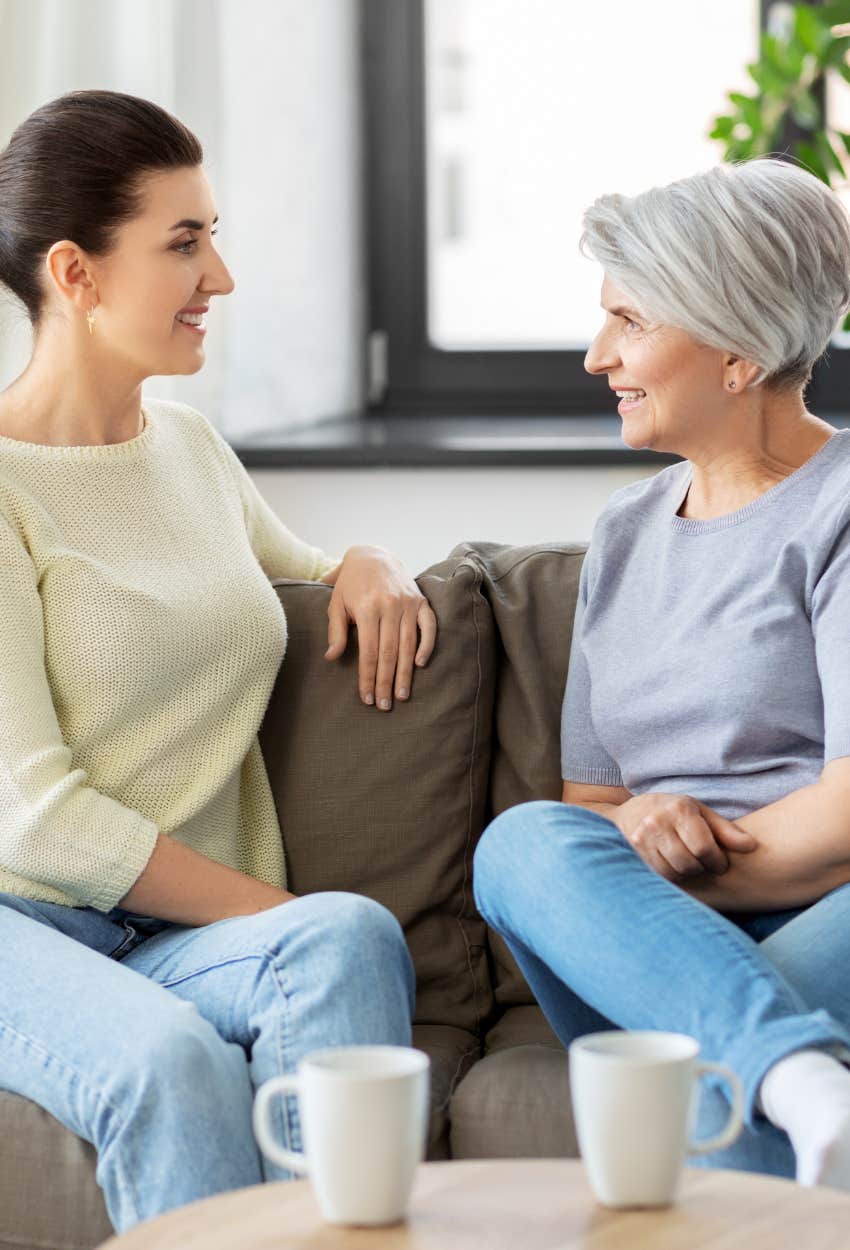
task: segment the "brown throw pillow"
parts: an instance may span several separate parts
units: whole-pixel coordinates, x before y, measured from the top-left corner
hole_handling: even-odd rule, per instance
[[[275,583],[288,620],[289,645],[259,734],[284,839],[290,888],[295,894],[339,890],[363,893],[390,908],[404,928],[418,977],[416,1023],[453,1025],[477,1033],[493,1004],[485,946],[485,925],[475,910],[471,887],[472,855],[485,821],[495,681],[495,633],[490,609],[482,596],[479,564],[458,556],[427,570],[416,580],[437,614],[439,631],[435,651],[426,669],[415,670],[411,698],[385,713],[361,704],[357,690],[357,634],[353,629],[342,661],[326,662],[329,586],[286,579]]]
[[[560,760],[560,716],[568,666],[579,575],[587,544],[551,543],[524,547],[482,542],[467,542],[456,547],[449,558],[464,557],[476,563],[482,574],[482,592],[490,604],[498,634],[498,670],[489,818],[514,805],[536,799],[559,799],[562,791]],[[532,994],[501,937],[488,928],[495,998],[500,1006],[535,1003]]]

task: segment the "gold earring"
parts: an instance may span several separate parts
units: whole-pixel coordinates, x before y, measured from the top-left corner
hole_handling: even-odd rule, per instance
[[[92,308],[87,311],[86,316],[88,326],[89,334],[93,336],[94,330],[94,308]]]

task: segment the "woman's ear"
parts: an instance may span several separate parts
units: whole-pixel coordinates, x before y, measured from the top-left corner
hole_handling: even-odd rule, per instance
[[[49,281],[62,300],[73,305],[81,311],[87,311],[98,303],[97,288],[90,261],[86,253],[70,240],[61,240],[51,246],[45,259],[45,265]]]
[[[741,392],[753,383],[763,371],[761,367],[753,362],[734,355],[727,355],[723,362],[723,383],[724,389]]]

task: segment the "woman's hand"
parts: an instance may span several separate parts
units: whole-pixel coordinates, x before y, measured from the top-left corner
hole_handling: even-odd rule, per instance
[[[726,850],[744,853],[755,850],[758,844],[754,836],[699,801],[687,795],[660,793],[648,793],[634,797],[617,807],[614,819],[618,827],[642,859],[658,874],[671,881],[709,873],[717,875],[724,873],[729,866]]]
[[[336,660],[346,651],[349,623],[356,625],[359,639],[359,691],[362,702],[390,711],[395,683],[395,697],[405,701],[409,696],[414,663],[420,667],[426,665],[433,651],[437,629],[436,617],[427,600],[397,558],[383,548],[359,546],[348,550],[336,574],[333,593],[328,610],[329,622],[327,660]],[[417,630],[421,637],[417,645]]]

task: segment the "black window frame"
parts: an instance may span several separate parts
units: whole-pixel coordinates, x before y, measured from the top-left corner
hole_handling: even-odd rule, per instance
[[[365,113],[365,178],[370,356],[377,369],[371,376],[367,411],[378,415],[595,415],[612,417],[611,400],[597,378],[590,377],[583,368],[584,350],[442,350],[429,341],[427,331],[424,56],[424,0],[361,0]],[[847,409],[850,392],[850,350],[831,347],[816,367],[806,398],[810,408],[839,412]],[[771,0],[761,0],[761,26],[765,28]]]

